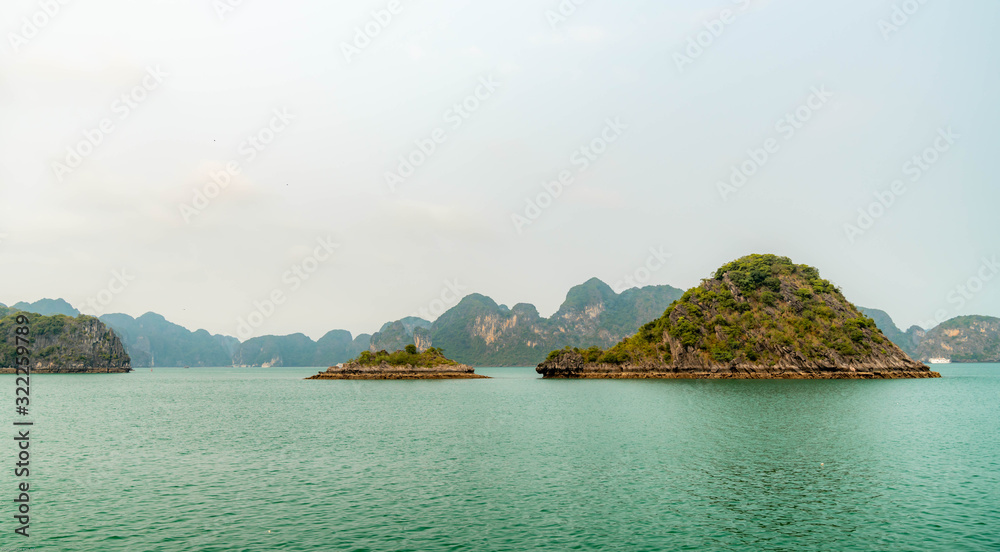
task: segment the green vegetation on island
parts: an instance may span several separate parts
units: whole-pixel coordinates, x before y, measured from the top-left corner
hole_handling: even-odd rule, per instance
[[[418,351],[415,345],[409,344],[402,349],[391,353],[385,350],[381,350],[376,352],[364,351],[353,362],[363,366],[373,366],[385,363],[391,366],[433,367],[458,365],[459,363],[444,356],[442,349],[431,347],[422,352]]]
[[[772,255],[750,255],[724,265],[700,285],[687,291],[658,318],[640,327],[638,332],[606,350],[597,347],[554,350],[538,370],[543,371],[569,360],[576,364],[623,365],[633,369],[642,366],[646,370],[688,369],[709,370],[787,366],[802,366],[810,369],[833,368],[851,365],[910,370],[919,366],[883,335],[874,322],[846,300],[840,290],[819,275],[818,270],[810,266],[794,264],[789,258]]]
[[[18,327],[25,326],[29,328],[29,354],[32,370],[39,373],[116,372],[126,372],[131,370],[131,361],[123,345],[115,333],[95,317],[83,315],[72,317],[61,314],[46,316],[0,305],[0,370],[12,373],[17,361],[17,352],[15,332]],[[23,316],[28,322],[18,323],[18,316]]]
[[[307,379],[468,379],[485,377],[475,373],[473,368],[445,357],[441,349],[432,347],[420,352],[414,344],[408,344],[401,350],[393,352],[382,350],[375,352],[363,351],[358,358],[337,366],[333,366]]]
[[[241,342],[234,337],[187,330],[152,312],[136,318],[123,314],[105,314],[99,319],[117,333],[135,367],[170,366],[329,366],[357,359],[362,351],[397,351],[412,343],[419,351],[434,347],[446,349],[457,362],[481,366],[527,365],[557,359],[567,352],[580,355],[586,362],[623,365],[640,361],[673,362],[677,351],[667,344],[673,339],[706,355],[710,362],[772,362],[783,355],[780,349],[761,346],[762,341],[796,348],[806,357],[821,363],[828,349],[849,360],[883,350],[881,339],[891,341],[914,359],[948,358],[955,362],[1000,362],[1000,318],[961,316],[928,330],[914,326],[903,333],[883,310],[855,308],[813,268],[771,255],[755,255],[721,266],[704,285],[686,292],[670,286],[646,286],[617,292],[596,277],[570,289],[556,314],[542,318],[533,304],[519,303],[510,308],[478,293],[467,295],[432,322],[413,316],[386,323],[373,335],[332,330],[316,341],[303,334],[258,336]],[[63,299],[44,299],[0,308],[0,319],[8,312],[33,312],[44,315],[65,314],[74,319],[80,312]],[[658,343],[660,332],[667,332],[671,338]],[[777,308],[785,299],[796,308]],[[781,283],[794,275],[795,285]],[[665,319],[662,315],[669,306],[673,308]]]

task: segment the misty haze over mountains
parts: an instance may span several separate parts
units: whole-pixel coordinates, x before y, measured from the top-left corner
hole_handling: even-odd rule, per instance
[[[549,351],[566,347],[608,347],[635,332],[644,323],[659,316],[684,291],[667,285],[633,288],[617,293],[601,280],[594,278],[570,289],[558,311],[548,318],[541,317],[534,306],[523,302],[508,308],[479,293],[470,294],[432,321],[413,316],[386,322],[376,333],[353,336],[348,330],[333,329],[316,341],[301,333],[280,336],[266,335],[242,341],[232,336],[212,334],[202,329],[192,331],[151,312],[135,318],[119,312],[98,317],[119,335],[136,367],[173,366],[329,366],[350,360],[365,350],[399,350],[412,343],[422,350],[432,346],[445,349],[449,356],[461,362],[479,366],[537,365]],[[929,331],[914,325],[904,333],[883,310],[861,308],[863,313],[873,319],[886,336],[914,359],[947,358],[957,361],[984,362],[1000,360],[1000,319],[980,316],[957,317]],[[33,303],[19,302],[11,307],[44,315],[80,316],[81,312],[62,299],[43,299]]]
[[[551,349],[566,346],[610,345],[632,333],[642,324],[660,313],[683,292],[671,286],[648,286],[615,293],[607,284],[595,278],[570,290],[559,310],[551,318],[542,318],[532,304],[520,303],[509,309],[480,294],[468,295],[433,321],[412,317],[387,322],[374,334],[353,335],[347,330],[332,330],[316,341],[301,333],[282,336],[260,336],[241,342],[235,337],[211,334],[204,330],[191,331],[155,313],[147,313],[137,318],[124,314],[106,314],[98,317],[121,336],[136,367],[163,366],[326,366],[350,360],[364,350],[399,349],[412,342],[424,349],[432,345],[446,349],[451,358],[471,364],[516,365],[537,364]],[[44,299],[33,303],[18,302],[16,308],[44,314],[80,315],[79,311],[63,299]]]

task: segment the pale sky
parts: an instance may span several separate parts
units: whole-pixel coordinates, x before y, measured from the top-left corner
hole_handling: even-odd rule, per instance
[[[69,3],[48,15],[36,0],[11,0],[0,6],[0,303],[60,296],[89,314],[157,312],[188,328],[232,335],[254,310],[264,311],[248,335],[303,333],[316,338],[332,328],[371,333],[386,321],[454,305],[458,296],[477,291],[509,305],[530,301],[545,317],[557,309],[568,288],[591,278],[690,288],[725,262],[751,252],[773,252],[817,267],[856,304],[886,310],[902,328],[962,314],[1000,315],[1000,268],[983,261],[1000,257],[996,156],[1000,142],[1000,4],[992,1],[940,2],[847,0],[839,2],[590,0],[559,16],[560,2],[382,1],[351,2],[289,1],[194,1],[95,0]],[[525,204],[562,176],[564,190],[537,210]],[[888,204],[860,229],[858,210],[875,202],[878,191]],[[740,188],[719,188],[741,164],[753,173]],[[408,155],[416,166],[388,180]]]

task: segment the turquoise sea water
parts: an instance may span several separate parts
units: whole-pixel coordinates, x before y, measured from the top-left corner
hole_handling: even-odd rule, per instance
[[[58,551],[595,550],[1000,550],[1000,365],[952,365],[939,367],[946,378],[935,380],[848,381],[544,381],[529,368],[478,369],[496,379],[437,381],[303,381],[317,369],[147,369],[124,375],[53,375],[32,377],[32,536],[27,540],[13,535],[14,443],[9,437],[0,444],[0,550],[15,545]],[[11,405],[5,424],[13,420],[13,377],[2,376],[0,386]]]

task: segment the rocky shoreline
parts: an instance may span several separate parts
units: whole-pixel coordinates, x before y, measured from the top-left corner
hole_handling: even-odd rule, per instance
[[[568,353],[539,364],[536,370],[543,378],[622,379],[883,379],[940,378],[940,374],[919,363],[905,359],[896,359],[892,362],[866,363],[847,363],[837,366],[826,366],[807,362],[795,363],[782,363],[771,366],[738,363],[720,364],[677,365],[661,363],[629,364],[589,363],[584,361],[582,354]]]
[[[129,367],[63,367],[59,368],[31,368],[31,375],[40,374],[87,374],[110,373],[128,373],[134,371]],[[9,367],[5,368],[0,368],[0,374],[13,374],[17,373],[15,368]]]
[[[547,379],[904,379],[937,378],[941,377],[939,373],[931,371],[884,371],[862,372],[844,372],[840,371],[820,372],[768,371],[739,372],[735,371],[705,372],[656,372],[652,371],[634,372],[623,371],[609,372],[590,371],[579,373],[543,373],[543,377]]]
[[[488,377],[474,373],[474,367],[462,364],[440,365],[434,366],[393,365],[383,361],[379,364],[371,365],[349,362],[339,366],[333,366],[324,371],[305,379],[349,379],[384,380],[395,379],[402,380],[425,379],[483,379]]]

